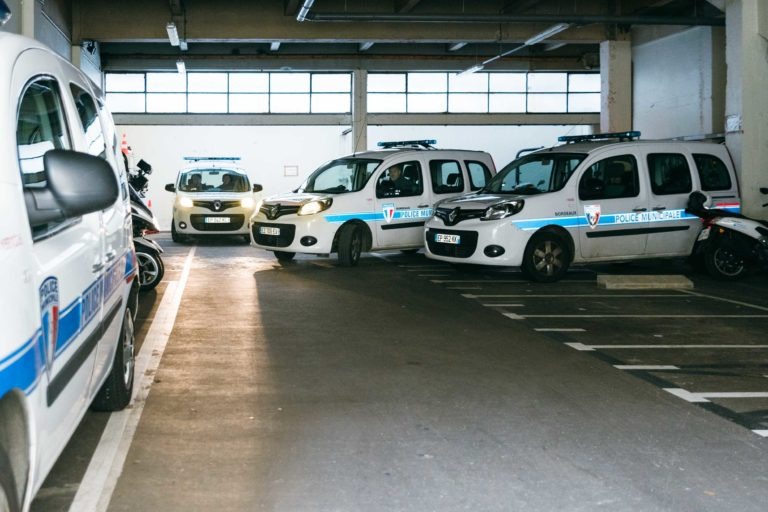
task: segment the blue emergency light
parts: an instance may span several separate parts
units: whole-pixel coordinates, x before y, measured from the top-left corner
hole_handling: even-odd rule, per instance
[[[639,138],[641,135],[641,131],[626,131],[624,132],[619,132],[605,133],[586,135],[562,136],[558,137],[559,142],[573,143],[578,142],[592,141],[617,139],[622,142],[625,141],[631,141]]]
[[[239,157],[222,157],[200,156],[186,156],[182,158],[187,161],[194,161],[196,162],[201,161],[238,161],[242,159]]]
[[[397,147],[422,147],[426,149],[434,149],[433,146],[438,141],[431,139],[429,140],[419,140],[397,141],[386,141],[378,142],[377,146],[385,149],[389,149]]]

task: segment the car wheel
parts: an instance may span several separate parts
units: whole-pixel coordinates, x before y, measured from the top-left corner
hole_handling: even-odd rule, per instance
[[[567,271],[571,261],[570,252],[563,238],[553,233],[544,232],[533,236],[527,245],[524,255],[522,269],[531,279],[537,282],[554,282],[562,278]]]
[[[746,272],[746,265],[744,259],[732,250],[718,243],[711,243],[706,248],[704,252],[704,264],[709,274],[716,279],[725,280],[735,280],[744,276]]]
[[[338,245],[338,258],[339,262],[342,267],[352,267],[358,264],[362,250],[363,240],[363,233],[359,226],[352,224],[347,224],[341,227]]]
[[[282,263],[286,263],[291,261],[293,260],[295,256],[295,252],[279,251],[274,251],[274,254],[278,261]]]
[[[139,286],[140,291],[147,291],[155,288],[161,280],[164,274],[164,265],[158,253],[147,251],[137,250],[136,254],[139,265]]]
[[[133,388],[134,376],[134,362],[135,339],[133,317],[129,308],[126,307],[117,347],[113,361],[110,373],[95,398],[91,406],[92,410],[110,412],[124,409],[129,404]]]
[[[14,477],[8,456],[1,448],[0,451],[0,512],[18,512],[19,508]]]
[[[186,237],[185,237],[177,232],[175,226],[175,222],[173,222],[172,225],[171,234],[173,242],[178,243],[182,243],[186,241]]]

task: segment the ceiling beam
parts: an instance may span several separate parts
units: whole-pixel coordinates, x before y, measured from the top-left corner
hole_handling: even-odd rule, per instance
[[[502,8],[501,13],[521,13],[527,11],[532,8],[539,4],[541,0],[521,0],[509,2]]]
[[[419,23],[454,23],[458,24],[477,23],[539,23],[605,24],[648,25],[714,26],[725,26],[725,17],[662,16],[612,15],[578,15],[572,14],[556,15],[497,15],[475,14],[440,14],[418,15],[407,14],[351,13],[310,13],[306,20],[320,22],[330,22]]]

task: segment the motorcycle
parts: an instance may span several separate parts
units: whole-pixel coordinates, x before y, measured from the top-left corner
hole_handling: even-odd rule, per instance
[[[694,247],[693,260],[701,262],[711,276],[723,280],[736,280],[755,270],[768,269],[768,222],[747,217],[741,214],[716,208],[707,208],[708,196],[697,190],[690,195],[686,211],[701,218],[705,222]],[[760,188],[761,193],[768,194],[768,188]]]
[[[129,184],[133,230],[133,239],[139,266],[139,291],[147,291],[153,289],[158,285],[164,274],[164,265],[160,255],[164,252],[162,248],[156,241],[146,238],[146,235],[160,232],[156,219],[150,210],[146,205],[136,190]]]
[[[133,187],[140,197],[144,197],[148,188],[148,180],[147,176],[152,173],[152,166],[142,159],[137,164],[135,169],[129,169],[128,174],[128,182]],[[128,158],[124,155],[127,169],[128,167]]]

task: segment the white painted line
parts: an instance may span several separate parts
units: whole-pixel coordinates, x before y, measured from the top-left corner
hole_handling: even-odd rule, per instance
[[[763,437],[768,437],[768,430],[753,430],[754,433]]]
[[[768,392],[692,392],[679,388],[664,388],[664,390],[689,402],[694,403],[705,403],[710,401],[709,398],[729,398],[733,399],[746,398],[768,398]]]
[[[744,319],[749,318],[768,318],[768,315],[713,315],[709,314],[697,315],[656,315],[652,314],[648,315],[624,315],[620,314],[618,315],[526,315],[525,318],[565,318],[569,319],[580,318],[676,318],[680,319],[693,318],[740,318]]]
[[[172,331],[190,271],[196,247],[192,247],[186,258],[179,281],[169,283],[135,362],[135,374],[134,391],[131,405],[122,411],[112,413],[75,496],[69,508],[69,512],[101,512],[106,511],[124,465],[126,458],[169,337]]]
[[[713,300],[734,304],[759,310],[768,312],[768,307],[765,307],[749,303],[738,301],[701,293],[695,292],[688,290],[679,290],[683,293]]]
[[[595,351],[595,348],[582,344],[584,343],[573,342],[569,342],[564,344],[579,351]]]
[[[691,403],[705,403],[709,402],[709,401],[694,393],[691,393],[683,389],[679,388],[662,388],[666,391],[678,397]]]
[[[524,304],[516,303],[485,303],[481,306],[492,308],[493,307],[524,307]]]
[[[626,294],[580,294],[576,295],[572,294],[495,294],[491,295],[465,295],[466,298],[474,299],[481,298],[544,298],[548,299],[555,298],[681,298],[686,299],[688,298],[680,294],[634,294],[630,295]],[[483,282],[489,283],[487,280]]]
[[[680,368],[676,366],[672,365],[614,365],[615,368],[622,370],[634,371],[637,370],[645,371],[666,370],[679,370]]]
[[[446,287],[446,289],[451,290],[478,290],[482,289],[481,287],[463,286],[460,286],[456,287]]]
[[[763,345],[709,344],[679,344],[657,345],[651,344],[643,345],[639,344],[629,345],[586,345],[579,343],[566,343],[578,350],[587,351],[591,351],[603,349],[610,349],[621,350],[628,349],[632,350],[637,349],[754,349],[752,348],[764,349],[768,348],[768,345]]]
[[[501,313],[506,317],[515,320],[524,320],[525,317],[512,313]]]
[[[586,332],[585,329],[579,328],[535,328],[534,330],[538,332]],[[524,318],[526,317],[521,317]]]

